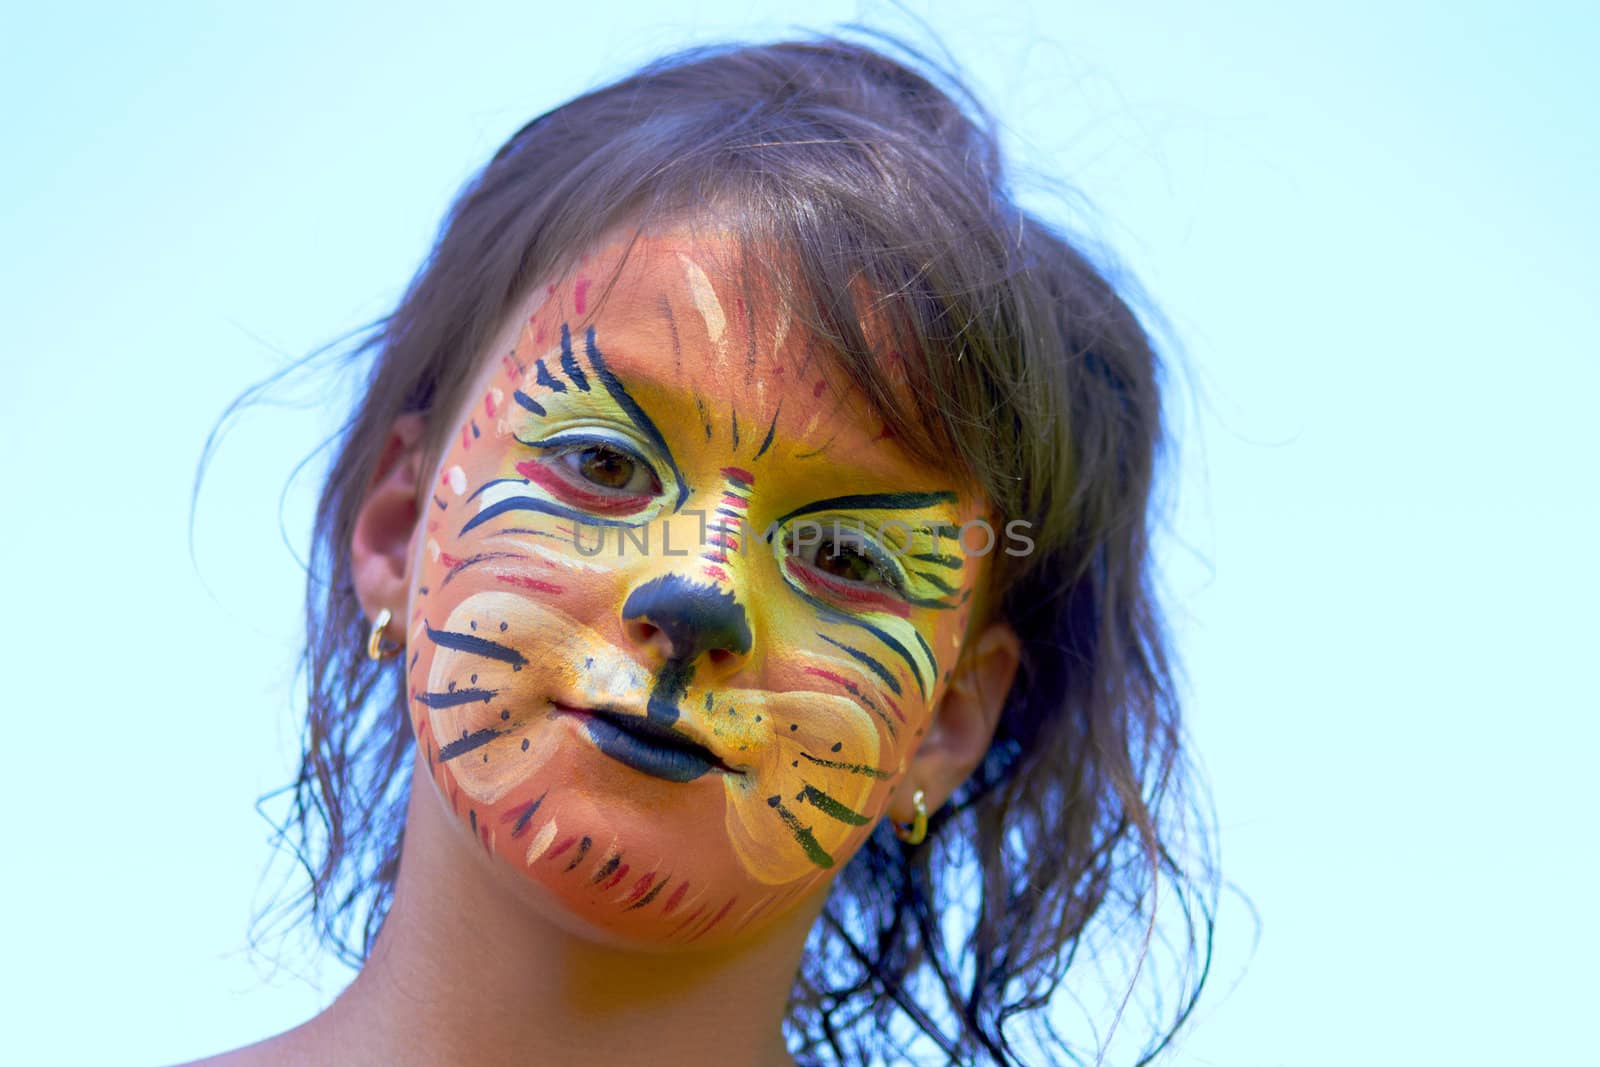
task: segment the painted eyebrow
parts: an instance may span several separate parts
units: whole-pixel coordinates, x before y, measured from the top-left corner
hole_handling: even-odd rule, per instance
[[[954,504],[957,500],[957,494],[951,491],[916,493],[905,492],[893,493],[853,494],[818,500],[795,509],[777,519],[777,524],[781,525],[792,519],[817,512],[833,510],[916,510],[929,508],[944,504]]]

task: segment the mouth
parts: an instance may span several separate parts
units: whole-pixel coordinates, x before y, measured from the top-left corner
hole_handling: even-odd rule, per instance
[[[577,708],[557,703],[554,710],[579,716],[587,735],[604,754],[642,773],[673,782],[690,782],[712,771],[734,774],[740,773],[727,765],[717,755],[684,734],[643,717],[604,709]]]

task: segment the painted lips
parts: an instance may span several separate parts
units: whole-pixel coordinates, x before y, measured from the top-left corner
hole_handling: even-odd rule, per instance
[[[604,754],[640,772],[672,782],[690,782],[711,771],[734,772],[713,753],[679,732],[639,716],[594,709],[581,709],[557,705],[558,710],[582,716],[585,733]]]

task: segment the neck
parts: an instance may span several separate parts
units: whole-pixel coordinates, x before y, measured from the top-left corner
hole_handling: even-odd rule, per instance
[[[415,773],[393,905],[369,959],[352,985],[315,1023],[321,1041],[377,1062],[497,1062],[609,1064],[645,1057],[658,1064],[715,1062],[790,1067],[780,1027],[808,931],[823,902],[805,903],[752,940],[716,953],[650,952],[604,944],[571,928],[529,899],[508,871],[498,868],[451,823],[427,776]]]

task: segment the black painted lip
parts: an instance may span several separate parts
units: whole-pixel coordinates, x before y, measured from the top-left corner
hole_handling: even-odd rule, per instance
[[[713,770],[738,774],[713,753],[684,734],[637,715],[631,715],[604,709],[579,708],[557,704],[556,709],[583,717],[586,733],[603,753],[639,771],[671,781],[684,782],[691,781]]]

